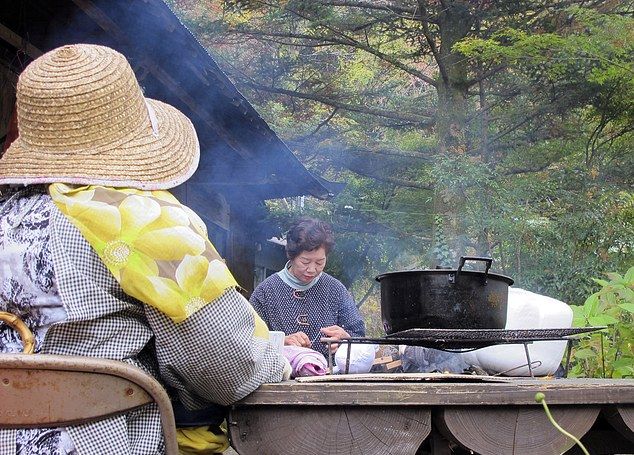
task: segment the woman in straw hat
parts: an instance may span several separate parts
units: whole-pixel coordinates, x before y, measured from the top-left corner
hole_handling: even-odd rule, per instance
[[[130,65],[120,53],[102,46],[78,44],[58,48],[33,61],[20,76],[17,88],[18,136],[0,160],[0,182],[3,186],[0,209],[0,310],[18,315],[35,334],[35,353],[90,356],[121,360],[138,366],[160,378],[187,409],[202,409],[215,403],[225,406],[243,397],[263,383],[281,381],[289,365],[268,341],[268,329],[245,299],[235,290],[236,282],[208,238],[202,220],[165,190],[187,181],[198,165],[199,147],[193,125],[181,112],[162,102],[144,98]],[[0,430],[0,453],[39,453],[79,453],[156,454],[164,452],[158,411],[152,405],[139,411],[90,424],[54,430]],[[6,325],[0,323],[0,353],[21,351],[20,337]],[[200,440],[195,432],[189,433],[191,445],[211,452],[224,450],[227,441],[217,437]],[[178,442],[187,443],[188,435],[185,431]]]

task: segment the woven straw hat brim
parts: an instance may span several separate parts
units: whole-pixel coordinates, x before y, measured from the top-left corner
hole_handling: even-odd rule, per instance
[[[199,144],[193,125],[188,118],[174,107],[156,100],[145,99],[156,113],[158,135],[155,137],[150,120],[139,125],[129,139],[109,148],[102,146],[95,150],[88,149],[80,153],[76,151],[68,153],[58,150],[35,150],[19,137],[9,147],[0,161],[0,184],[35,184],[60,182],[74,184],[95,184],[118,187],[130,187],[148,190],[172,188],[186,181],[196,170],[200,156]]]

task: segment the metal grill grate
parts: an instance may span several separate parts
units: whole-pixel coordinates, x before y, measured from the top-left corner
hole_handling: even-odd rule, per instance
[[[389,342],[396,344],[403,344],[441,349],[473,349],[498,344],[530,343],[536,341],[559,340],[567,340],[570,336],[582,334],[607,328],[601,325],[601,327],[568,328],[530,329],[412,329],[395,333],[380,339],[380,343]]]
[[[348,348],[345,372],[348,372],[350,356],[350,345],[357,343],[386,344],[401,344],[413,346],[419,346],[453,352],[464,352],[489,346],[503,344],[524,344],[528,368],[532,378],[533,374],[532,368],[533,364],[531,360],[527,345],[536,341],[544,341],[559,340],[568,341],[568,356],[565,369],[567,375],[571,344],[575,340],[574,336],[606,329],[605,325],[580,328],[519,329],[512,330],[506,329],[411,329],[395,333],[379,338],[353,337],[347,339],[321,338],[321,341],[328,344],[329,350],[332,343],[348,343]],[[329,368],[332,373],[332,353],[328,357]]]

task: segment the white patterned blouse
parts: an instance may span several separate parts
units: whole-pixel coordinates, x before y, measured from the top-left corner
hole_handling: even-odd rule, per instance
[[[237,401],[265,382],[279,382],[282,378],[285,361],[267,341],[255,339],[253,311],[247,300],[232,288],[178,325],[154,308],[143,304],[125,294],[118,283],[80,233],[57,208],[46,191],[46,187],[32,186],[4,193],[0,202],[0,311],[8,311],[21,317],[36,335],[36,353],[93,356],[119,360],[136,365],[164,382],[189,409],[200,409],[215,403],[226,405]],[[38,430],[0,430],[0,455],[17,454],[160,454],[165,452],[157,406],[152,404],[133,412],[87,424],[60,429]],[[16,332],[0,322],[0,352],[20,352],[22,347]]]

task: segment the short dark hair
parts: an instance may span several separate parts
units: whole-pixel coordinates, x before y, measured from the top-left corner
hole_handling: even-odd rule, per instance
[[[327,222],[312,218],[301,218],[294,222],[291,226],[286,236],[286,251],[287,257],[291,260],[298,256],[303,251],[312,251],[324,246],[324,248],[327,256],[334,246],[334,237],[331,226]]]

